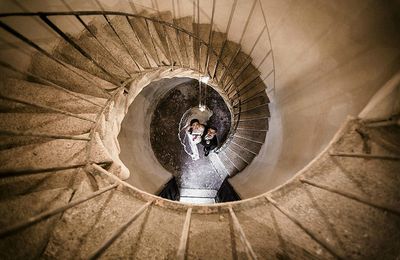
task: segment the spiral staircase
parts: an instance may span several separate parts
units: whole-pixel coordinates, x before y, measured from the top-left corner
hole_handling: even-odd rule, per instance
[[[27,67],[18,67],[5,59],[1,60],[0,115],[0,177],[0,210],[1,214],[0,249],[1,259],[94,259],[98,258],[179,259],[396,259],[400,252],[400,194],[398,190],[400,183],[399,127],[395,119],[372,121],[349,118],[323,152],[286,184],[256,197],[237,202],[200,206],[169,201],[143,191],[125,181],[132,169],[127,169],[118,157],[120,149],[117,138],[123,118],[134,99],[146,85],[161,78],[210,76],[209,84],[219,92],[231,109],[233,121],[229,136],[214,157],[220,170],[234,176],[247,167],[258,154],[265,140],[269,121],[268,98],[259,67],[253,64],[250,56],[242,51],[239,43],[228,40],[226,34],[213,29],[213,24],[196,23],[193,17],[174,18],[172,12],[140,13],[103,11],[83,11],[1,14],[0,26],[12,41],[7,43],[14,49],[8,54],[30,57]],[[14,20],[25,17],[33,19],[57,36],[58,40],[50,46],[43,46],[29,39]],[[74,20],[73,31],[68,31],[63,22]],[[270,50],[264,57],[272,55]]]

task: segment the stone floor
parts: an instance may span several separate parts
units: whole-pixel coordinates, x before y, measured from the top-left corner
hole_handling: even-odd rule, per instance
[[[175,176],[180,188],[218,190],[226,176],[216,171],[209,157],[205,157],[201,145],[198,144],[200,159],[195,161],[186,153],[178,137],[179,125],[182,116],[188,109],[198,106],[198,96],[199,90],[198,85],[198,81],[195,80],[182,84],[169,91],[160,101],[152,118],[150,139],[153,151],[161,165]],[[207,124],[217,127],[218,131],[218,139],[221,144],[228,134],[231,120],[229,111],[221,96],[215,91],[210,86],[207,90],[207,98],[206,105],[214,112]]]

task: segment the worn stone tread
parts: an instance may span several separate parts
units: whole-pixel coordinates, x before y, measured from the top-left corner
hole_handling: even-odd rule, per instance
[[[78,114],[83,113],[92,113],[94,114],[100,112],[102,108],[101,106],[105,104],[105,99],[96,98],[85,95],[74,93],[77,97],[71,95],[63,91],[47,85],[16,79],[9,79],[0,83],[0,95],[11,98],[28,101],[33,103],[67,111],[69,112]],[[98,104],[99,106],[93,104],[85,100],[80,99],[79,96]]]
[[[218,156],[225,167],[230,176],[232,176],[238,173],[239,171],[232,163],[228,158],[224,152],[222,151],[220,152],[219,152]]]
[[[241,171],[250,163],[245,159],[242,156],[236,152],[229,146],[224,151],[226,155],[227,156],[228,156],[230,160],[235,166],[240,171]]]
[[[184,33],[180,32],[179,35],[182,48],[183,47],[187,57],[188,67],[192,68],[193,69],[195,68],[195,64],[194,45],[194,38]],[[187,17],[183,17],[176,19],[174,19],[174,24],[188,31],[189,32],[193,33],[193,17],[191,16],[185,16]]]
[[[259,151],[260,150],[262,145],[261,144],[252,142],[245,139],[242,139],[235,137],[232,139],[232,143],[233,142],[241,147],[246,150],[253,153],[253,154],[257,155]]]
[[[238,138],[247,139],[245,140],[256,142],[261,144],[264,143],[266,135],[266,132],[264,131],[252,131],[237,129],[235,135]]]
[[[56,189],[46,190],[30,193],[25,195],[17,196],[1,201],[0,206],[0,213],[2,217],[0,221],[0,226],[4,227],[27,219],[46,210],[56,208],[65,205],[71,197],[72,193],[72,189],[60,188],[62,189]],[[25,259],[40,258],[41,255],[51,235],[53,228],[57,223],[61,214],[58,214],[48,219],[40,222],[19,232],[18,235],[12,235],[2,239],[0,242],[0,259]]]
[[[239,120],[238,124],[238,128],[245,130],[247,129],[256,130],[268,130],[268,118],[256,118],[252,120],[245,120],[243,121]]]

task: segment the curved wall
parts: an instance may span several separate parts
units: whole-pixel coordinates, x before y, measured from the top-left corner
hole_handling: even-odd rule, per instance
[[[118,156],[124,165],[129,171],[129,177],[126,181],[136,187],[144,191],[154,194],[159,193],[172,176],[158,161],[151,147],[150,138],[150,125],[153,113],[160,99],[170,90],[174,87],[198,77],[198,73],[187,69],[178,69],[171,71],[167,68],[163,68],[139,76],[132,82],[126,97],[118,100],[114,106],[119,120],[117,120],[118,130],[112,133],[118,140],[119,145],[114,150],[114,155]],[[216,83],[210,80],[208,85],[216,90],[227,103],[227,97],[216,87]],[[114,136],[108,139],[114,140]]]
[[[271,120],[267,140],[258,156],[249,167],[230,181],[243,198],[254,196],[283,183],[301,169],[325,147],[347,115],[357,116],[372,96],[400,67],[399,6],[395,1],[352,1],[264,0],[262,2],[267,15],[275,57],[276,75],[276,91],[268,93],[271,98]]]
[[[147,86],[136,96],[122,122],[121,126],[121,130],[118,136],[118,140],[121,148],[120,159],[130,171],[130,176],[126,181],[136,187],[154,194],[159,192],[160,185],[167,182],[172,176],[167,170],[162,167],[155,156],[150,143],[150,125],[152,116],[159,100],[172,88],[188,80],[184,79],[163,79],[153,82]]]

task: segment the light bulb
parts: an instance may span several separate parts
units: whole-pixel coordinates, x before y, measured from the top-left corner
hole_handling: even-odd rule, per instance
[[[203,77],[201,77],[200,81],[204,83],[205,84],[207,84],[210,78],[207,76]]]

